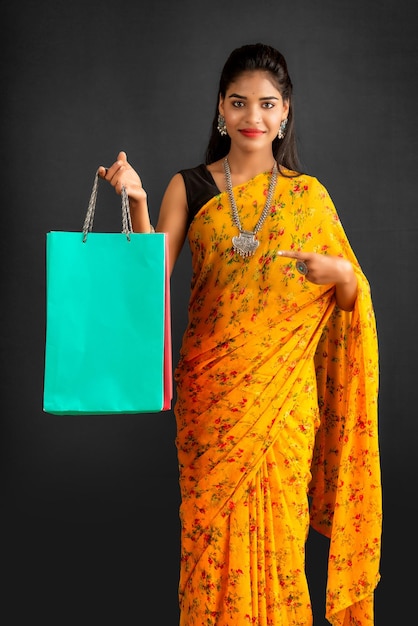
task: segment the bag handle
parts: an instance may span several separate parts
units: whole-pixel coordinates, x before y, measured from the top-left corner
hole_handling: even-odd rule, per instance
[[[98,189],[99,177],[98,171],[97,170],[94,180],[94,182],[90,198],[84,223],[83,228],[83,242],[84,244],[87,240],[88,233],[92,231],[96,205]],[[129,207],[129,199],[125,187],[122,185],[121,197],[122,219],[122,233],[126,235],[128,241],[130,241],[130,235],[133,231]]]

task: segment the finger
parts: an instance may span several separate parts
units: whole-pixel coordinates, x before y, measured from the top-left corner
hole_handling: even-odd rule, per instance
[[[306,262],[300,259],[297,259],[295,265],[296,269],[301,275],[306,276],[309,272],[309,268]]]
[[[101,178],[105,179],[108,172],[108,168],[103,167],[105,166],[100,166],[98,169],[98,174]]]
[[[279,250],[277,254],[280,256],[291,258],[300,259],[304,258],[304,257],[303,253],[293,251],[289,251],[283,250],[284,251]]]
[[[127,184],[120,180],[117,180],[113,183],[112,184],[113,186],[116,192],[116,193],[121,194],[123,186],[127,192]]]
[[[307,262],[312,261],[315,254],[301,251],[295,251],[291,250],[287,251],[281,251],[279,250],[277,254],[280,256],[291,258]]]
[[[120,151],[117,157],[117,160],[122,162],[127,163],[127,156],[126,152],[122,151]]]
[[[306,253],[302,253],[293,251],[278,251],[278,255],[281,256],[295,259],[295,265],[296,269],[301,275],[306,276],[309,272],[309,268],[307,262],[310,257]]]
[[[107,181],[108,181],[114,186],[118,181],[120,176],[124,171],[125,169],[129,168],[128,162],[119,159],[108,168],[106,168],[106,173],[105,177]]]
[[[128,165],[127,160],[127,156],[124,151],[120,151],[117,157],[116,161],[112,166],[108,168],[101,166],[98,169],[98,175],[102,178],[111,181],[115,174],[122,169],[124,169],[124,166]]]

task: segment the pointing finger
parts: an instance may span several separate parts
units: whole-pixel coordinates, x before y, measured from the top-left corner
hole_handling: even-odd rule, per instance
[[[298,272],[304,276],[308,274],[309,270],[308,266],[306,262],[308,259],[308,255],[299,252],[289,251],[278,251],[278,255],[284,257],[292,258],[296,259],[295,267]]]
[[[303,258],[307,256],[300,252],[280,250],[276,253],[280,256],[298,259],[299,258]]]

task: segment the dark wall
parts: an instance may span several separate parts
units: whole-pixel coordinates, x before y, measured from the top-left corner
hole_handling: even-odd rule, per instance
[[[418,169],[416,107],[418,62],[417,17],[413,0],[287,2],[264,0],[194,1],[37,0],[17,0],[2,7],[2,185],[2,244],[1,248],[2,300],[1,518],[4,524],[1,562],[6,578],[4,611],[11,610],[6,625],[22,624],[24,611],[48,626],[72,624],[177,624],[177,598],[179,530],[175,426],[172,412],[148,416],[56,417],[42,412],[45,317],[45,233],[49,230],[81,230],[96,166],[111,163],[122,148],[141,174],[155,222],[164,187],[176,170],[201,163],[214,110],[218,75],[228,53],[237,46],[262,40],[279,48],[287,58],[294,84],[300,151],[305,168],[329,188],[354,249],[371,283],[379,331],[381,372],[380,422],[385,514],[381,581],[376,594],[376,626],[410,623],[414,604],[412,586],[405,574],[404,559],[414,557],[415,541],[407,542],[418,514],[415,493],[417,424],[416,391],[418,343],[416,325],[417,288],[416,267],[418,224],[416,183]],[[189,278],[188,251],[184,250],[172,278],[174,354],[175,361],[186,317]],[[317,626],[323,625],[325,547],[319,536],[311,535],[308,545],[308,566]],[[99,195],[95,230],[119,230],[119,199],[104,185]]]

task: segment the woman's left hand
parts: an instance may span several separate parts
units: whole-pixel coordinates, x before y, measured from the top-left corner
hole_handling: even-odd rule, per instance
[[[287,258],[292,258],[296,260],[296,269],[308,280],[313,283],[318,285],[335,284],[336,290],[336,301],[338,306],[344,310],[349,311],[353,309],[357,294],[357,279],[351,262],[344,258],[337,256],[330,256],[316,253],[287,251],[279,251],[277,255]]]
[[[301,274],[305,275],[306,279],[315,284],[321,285],[328,284],[343,284],[351,281],[354,276],[354,271],[351,263],[342,257],[325,255],[311,252],[279,251],[278,255],[283,257],[296,259],[296,263],[302,262],[301,269],[307,272],[298,270]]]

